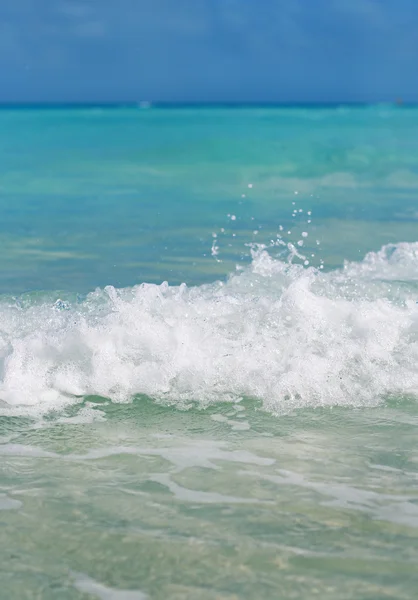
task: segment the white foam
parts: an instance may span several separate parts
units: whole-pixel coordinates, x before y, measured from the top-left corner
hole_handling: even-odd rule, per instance
[[[118,590],[107,587],[82,573],[76,573],[71,573],[74,579],[73,585],[79,591],[99,599],[102,600],[145,600],[149,597],[141,591],[137,590]]]
[[[2,493],[0,493],[0,511],[3,510],[16,510],[20,508],[22,506],[22,502],[19,501],[11,498],[6,495]]]
[[[24,445],[16,444],[0,444],[0,456],[9,456],[29,458],[59,458],[60,455],[51,452],[45,451],[40,448],[33,446]]]
[[[217,470],[221,468],[217,463],[224,462],[261,466],[272,466],[276,461],[271,458],[262,457],[245,450],[229,450],[225,442],[217,442],[210,440],[185,440],[182,446],[168,444],[172,437],[167,437],[167,443],[163,444],[164,436],[158,436],[159,442],[158,447],[116,446],[111,446],[104,448],[92,449],[84,454],[59,454],[43,450],[35,446],[22,445],[9,443],[0,445],[0,456],[7,457],[18,457],[36,459],[55,459],[73,462],[95,461],[115,456],[127,455],[141,457],[161,457],[173,466],[172,472],[178,473],[191,468],[200,468]]]
[[[158,483],[166,488],[179,500],[183,502],[190,502],[200,504],[272,504],[272,502],[263,501],[255,499],[238,497],[221,494],[217,492],[209,492],[198,490],[194,490],[184,487],[173,481],[169,474],[159,473],[149,476],[149,480]]]
[[[218,469],[217,462],[221,461],[261,466],[268,466],[274,464],[274,459],[261,457],[244,450],[228,450],[225,443],[208,440],[186,440],[183,446],[161,445],[157,447],[143,447],[123,446],[109,447],[102,449],[94,449],[83,455],[68,455],[67,460],[97,460],[116,455],[153,456],[158,456],[173,464],[177,473],[189,468]],[[22,452],[18,446],[17,453]]]
[[[418,508],[414,502],[415,498],[392,494],[354,487],[343,483],[313,481],[306,478],[301,474],[284,470],[280,470],[278,475],[271,475],[248,472],[241,473],[246,476],[254,476],[279,485],[292,486],[305,488],[321,495],[327,499],[320,502],[323,506],[334,507],[365,512],[375,519],[401,524],[410,527],[418,528]]]
[[[97,394],[117,402],[130,400],[135,394],[145,394],[159,400],[183,405],[193,400],[206,404],[249,397],[261,400],[265,409],[275,412],[306,406],[331,405],[374,405],[387,393],[418,393],[418,243],[385,246],[380,252],[368,254],[362,263],[347,263],[343,269],[329,273],[273,259],[265,250],[256,251],[249,267],[231,276],[228,282],[192,288],[142,284],[133,288],[117,290],[111,287],[91,293],[85,301],[77,304],[55,304],[56,298],[23,307],[4,302],[0,306],[0,397],[4,414],[57,409],[86,395]]]

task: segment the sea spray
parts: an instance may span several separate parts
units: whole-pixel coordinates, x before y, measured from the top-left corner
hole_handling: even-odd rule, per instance
[[[7,414],[13,407],[32,406],[32,410],[49,410],[93,393],[118,402],[130,401],[137,393],[180,406],[192,401],[205,405],[222,401],[236,401],[243,397],[258,399],[266,410],[277,413],[305,406],[374,405],[389,393],[416,393],[418,389],[418,312],[416,308],[418,243],[384,246],[378,253],[369,253],[361,263],[345,263],[344,268],[329,272],[274,258],[264,249],[253,249],[252,264],[223,281],[197,287],[144,284],[119,290],[111,286],[91,293],[83,301],[71,302],[53,297],[22,306],[8,302],[1,303],[0,355],[2,411]]]

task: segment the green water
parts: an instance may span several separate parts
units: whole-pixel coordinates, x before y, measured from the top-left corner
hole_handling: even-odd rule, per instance
[[[307,410],[275,420],[257,409],[251,401],[233,407],[217,406],[205,411],[192,409],[184,413],[139,397],[132,405],[101,405],[103,421],[82,425],[59,419],[48,428],[29,429],[20,420],[1,424],[9,439],[2,461],[2,492],[12,492],[14,503],[1,513],[3,527],[1,556],[3,597],[84,598],[83,589],[76,589],[82,573],[114,590],[108,596],[91,593],[91,597],[125,598],[119,590],[141,590],[156,599],[171,598],[413,598],[417,584],[418,534],[416,429],[418,414],[415,402],[394,400],[377,409]]]

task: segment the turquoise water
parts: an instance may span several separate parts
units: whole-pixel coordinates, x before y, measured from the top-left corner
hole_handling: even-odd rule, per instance
[[[0,109],[0,408],[1,598],[202,599],[415,598],[418,581],[418,444],[418,108],[383,106],[361,107],[158,108],[114,107]]]

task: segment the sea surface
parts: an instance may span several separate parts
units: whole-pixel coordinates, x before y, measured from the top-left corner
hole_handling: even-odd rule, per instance
[[[415,600],[418,580],[418,108],[380,105],[297,107],[2,107],[0,113],[0,599],[205,600],[352,600]]]

